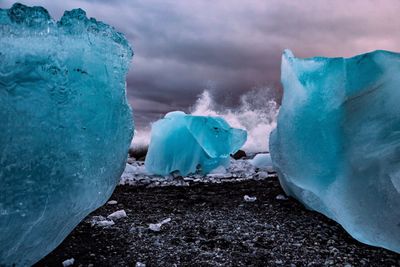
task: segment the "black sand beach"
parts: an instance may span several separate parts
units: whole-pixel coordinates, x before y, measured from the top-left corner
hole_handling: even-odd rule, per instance
[[[283,192],[276,177],[261,181],[249,181],[218,184],[195,184],[189,187],[137,187],[125,185],[117,187],[111,198],[119,203],[115,205],[105,205],[88,216],[66,239],[59,247],[34,266],[61,266],[64,260],[75,258],[74,266],[144,266],[212,266],[400,266],[400,255],[381,248],[364,245],[351,238],[338,224],[315,212],[307,210],[294,199],[277,199]],[[127,212],[127,217],[117,220],[113,226],[106,228],[90,226],[91,217],[97,215],[106,216],[115,211],[123,209]],[[148,224],[159,222],[170,217],[170,222],[164,224],[159,232],[151,231]],[[254,196],[258,199],[253,202],[244,202],[244,195]]]

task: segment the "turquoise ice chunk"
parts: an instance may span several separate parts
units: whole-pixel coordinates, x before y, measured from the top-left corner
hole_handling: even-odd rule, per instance
[[[225,120],[219,117],[197,116],[188,115],[179,111],[168,113],[164,118],[152,124],[151,140],[145,163],[146,169],[151,173],[161,175],[167,175],[178,170],[181,175],[185,175],[199,171],[203,173],[207,173],[221,165],[227,167],[230,161],[230,154],[234,153],[242,147],[247,138],[247,132],[244,130],[232,128]]]
[[[386,51],[376,51],[349,58],[320,58],[296,59],[290,51],[285,51],[282,58],[282,82],[284,89],[283,101],[279,112],[277,128],[271,135],[270,148],[274,169],[278,171],[280,181],[286,193],[296,198],[309,208],[320,212],[340,223],[353,237],[364,243],[400,252],[400,70],[400,54]]]
[[[92,18],[88,19],[83,10],[78,9],[66,12],[59,22],[54,21],[43,7],[29,7],[16,3],[11,9],[0,9],[0,266],[30,266],[54,249],[86,215],[103,204],[112,193],[124,168],[127,154],[133,132],[133,125],[131,111],[126,99],[125,78],[133,53],[125,37],[111,27]]]

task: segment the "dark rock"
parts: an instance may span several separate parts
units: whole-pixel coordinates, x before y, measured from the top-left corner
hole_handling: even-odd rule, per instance
[[[144,156],[137,159],[139,161],[145,161],[146,160],[146,156]]]
[[[136,160],[140,161],[144,161],[147,154],[148,148],[148,146],[142,146],[140,147],[131,147],[129,150],[129,157],[135,158]]]
[[[244,158],[247,156],[245,152],[246,151],[240,150],[239,150],[234,154],[230,156],[236,160]]]

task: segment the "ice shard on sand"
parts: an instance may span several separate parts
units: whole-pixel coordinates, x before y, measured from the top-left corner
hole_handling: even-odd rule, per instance
[[[234,153],[242,147],[247,138],[247,131],[233,128],[222,118],[218,117],[188,115],[179,111],[169,113],[162,119],[156,122],[152,125],[151,140],[145,163],[146,169],[151,173],[162,175],[167,175],[178,170],[181,175],[185,175],[199,171],[203,173],[207,173],[220,166],[228,167],[230,160],[230,154]]]
[[[66,12],[59,22],[54,21],[43,7],[29,7],[16,3],[11,9],[0,9],[0,237],[0,265],[30,266],[56,247],[77,224],[89,213],[104,203],[112,193],[124,168],[127,153],[133,132],[133,125],[131,111],[126,99],[125,78],[133,53],[125,37],[109,26],[92,18],[88,19],[81,8]]]
[[[319,57],[307,59],[296,58],[290,51],[285,51],[282,60],[282,82],[284,89],[284,95],[278,118],[277,128],[270,136],[270,150],[274,166],[278,172],[280,181],[286,193],[298,199],[306,206],[324,214],[340,223],[353,237],[362,242],[400,252],[400,66],[400,54],[386,51],[377,51],[360,55],[350,58],[325,58]]]

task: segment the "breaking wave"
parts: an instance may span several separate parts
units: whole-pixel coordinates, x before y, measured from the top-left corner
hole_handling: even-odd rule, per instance
[[[256,88],[241,96],[239,107],[227,109],[217,104],[207,90],[202,93],[191,110],[191,114],[195,115],[214,116],[219,116],[224,118],[232,127],[244,129],[247,131],[248,135],[247,141],[242,149],[248,152],[262,152],[269,151],[269,134],[276,126],[276,119],[278,108],[276,101],[271,96],[273,93],[271,88],[266,87]]]
[[[199,96],[195,104],[189,109],[189,113],[193,115],[212,116],[219,116],[225,119],[232,127],[244,129],[248,132],[248,137],[243,149],[247,152],[253,153],[258,152],[264,152],[269,150],[269,134],[276,126],[276,118],[278,109],[278,105],[274,99],[275,94],[272,88],[265,87],[256,88],[241,96],[239,106],[235,108],[228,108],[217,103],[210,92],[206,90]],[[135,148],[143,147],[148,145],[150,141],[150,126],[143,129],[139,129],[135,134],[132,145]]]

